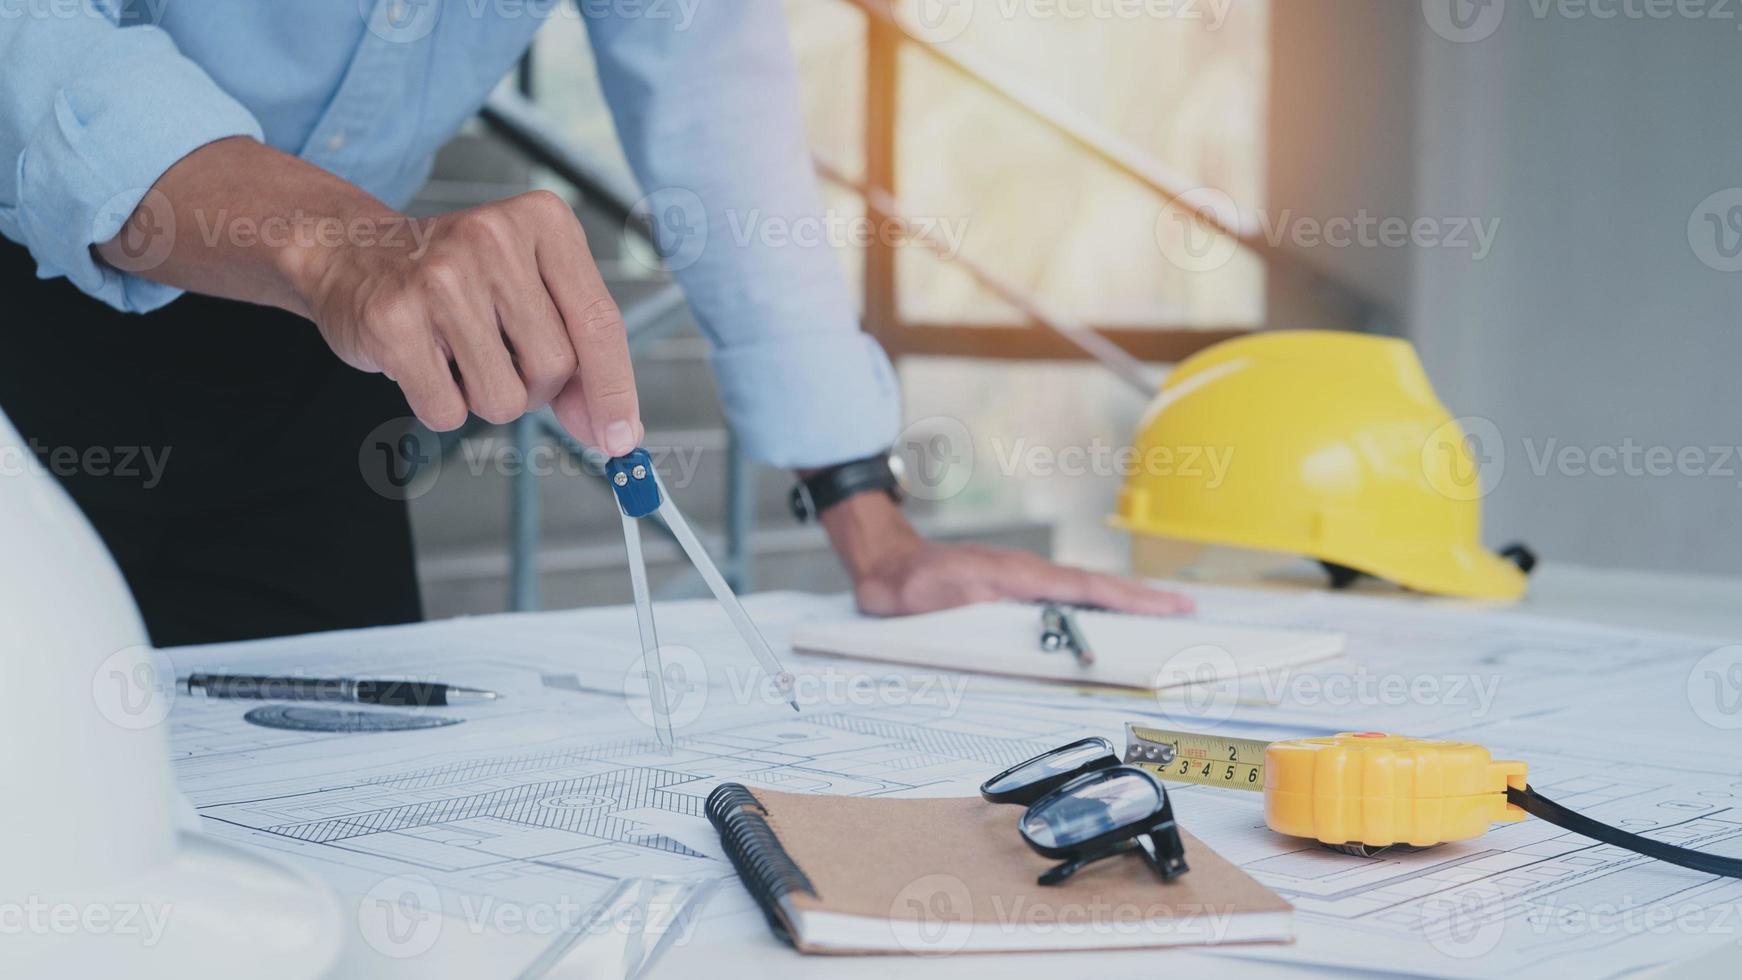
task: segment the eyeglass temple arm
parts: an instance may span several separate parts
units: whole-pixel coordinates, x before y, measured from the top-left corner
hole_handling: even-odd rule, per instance
[[[1142,848],[1145,858],[1164,881],[1171,881],[1190,870],[1185,860],[1183,843],[1174,820],[1169,819],[1152,828],[1146,835],[1151,846]]]
[[[1158,823],[1137,837],[1118,842],[1105,848],[1064,861],[1040,875],[1036,882],[1044,887],[1064,882],[1085,866],[1136,848],[1164,881],[1171,881],[1189,871],[1184,855],[1183,841],[1173,820],[1169,819]],[[1142,842],[1146,838],[1151,846],[1145,847]]]

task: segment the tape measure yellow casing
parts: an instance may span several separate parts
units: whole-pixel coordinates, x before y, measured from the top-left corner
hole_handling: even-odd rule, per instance
[[[1161,731],[1127,724],[1127,762],[1150,769],[1165,779],[1263,791],[1267,826],[1278,832],[1334,845],[1361,844],[1376,848],[1401,844],[1423,846],[1478,837],[1494,823],[1524,820],[1525,812],[1507,802],[1507,788],[1525,789],[1528,766],[1524,762],[1495,760],[1484,747],[1468,743],[1419,739],[1371,732],[1271,742]]]

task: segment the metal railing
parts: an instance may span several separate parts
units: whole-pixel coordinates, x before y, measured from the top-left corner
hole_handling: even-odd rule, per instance
[[[908,33],[891,7],[900,0],[842,0],[864,13],[867,30],[864,124],[865,180],[846,179],[843,169],[823,161],[818,169],[828,178],[856,191],[865,201],[869,217],[900,225],[904,219],[898,191],[900,51],[908,46],[944,66],[1009,109],[1043,127],[1109,169],[1134,181],[1168,206],[1189,214],[1209,232],[1225,236],[1272,268],[1295,274],[1358,331],[1394,333],[1392,312],[1381,301],[1250,230],[1234,226],[1210,209],[1196,206],[1190,198],[1198,188],[1125,138],[959,46],[945,47]],[[1133,347],[1150,360],[1178,360],[1204,347],[1250,331],[1245,328],[1197,329],[1138,328],[1094,330],[1042,305],[1034,295],[968,258],[939,253],[1021,314],[1134,384],[1141,375],[1131,372]],[[874,235],[865,253],[866,326],[896,354],[908,352],[1009,356],[1012,340],[1031,329],[983,327],[968,329],[907,326],[900,315],[895,244]],[[1042,356],[1055,356],[1057,349],[1034,348]]]

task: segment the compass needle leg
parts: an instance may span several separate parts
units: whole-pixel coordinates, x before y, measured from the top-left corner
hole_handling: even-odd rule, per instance
[[[662,501],[658,510],[682,548],[732,622],[736,630],[754,655],[765,672],[774,679],[781,695],[795,711],[799,710],[794,694],[794,677],[780,663],[768,643],[746,611],[691,528],[660,484]]]
[[[661,745],[669,749],[673,744],[669,706],[665,684],[665,677],[640,539],[638,519],[623,514],[622,520],[642,652],[642,668],[647,681],[655,729]]]
[[[794,695],[795,679],[781,664],[684,517],[664,489],[646,450],[640,449],[610,461],[605,468],[620,507],[643,654],[643,669],[647,672],[656,730],[663,746],[673,745],[669,703],[639,532],[639,520],[658,512],[765,672],[773,678],[782,697],[796,711],[800,710]]]

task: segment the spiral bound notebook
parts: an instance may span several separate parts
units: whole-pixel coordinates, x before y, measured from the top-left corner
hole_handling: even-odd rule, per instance
[[[1044,652],[1039,648],[1040,612],[1036,605],[1014,602],[992,602],[923,615],[886,619],[864,619],[799,626],[791,636],[791,646],[799,652],[911,664],[932,668],[1144,689],[1167,687],[1186,682],[1211,682],[1299,665],[1340,655],[1344,648],[1343,634],[1235,626],[1193,620],[1096,611],[1077,612],[1076,619],[1096,659],[1085,667],[1066,652]]]
[[[776,934],[806,954],[939,953],[1108,949],[1292,940],[1292,909],[1288,903],[1182,830],[1190,871],[1172,883],[1163,883],[1140,857],[1131,854],[1094,864],[1060,886],[1040,887],[1035,878],[1055,863],[1030,850],[1016,832],[1021,807],[992,805],[980,799],[902,799],[789,794],[726,783],[711,792],[705,809],[738,873]]]

